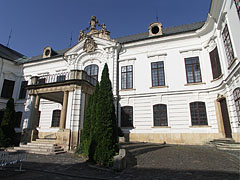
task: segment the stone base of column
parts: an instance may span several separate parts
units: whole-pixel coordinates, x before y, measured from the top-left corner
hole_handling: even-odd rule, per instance
[[[56,143],[62,147],[65,151],[69,151],[70,141],[71,133],[70,135],[71,131],[70,129],[60,129],[56,134]]]
[[[21,133],[21,137],[20,144],[27,144],[29,142],[35,141],[38,137],[38,130],[36,129],[29,129],[27,128],[22,130],[24,131]]]
[[[31,142],[36,140],[37,138],[38,140],[38,130],[37,129],[33,129],[31,133]]]

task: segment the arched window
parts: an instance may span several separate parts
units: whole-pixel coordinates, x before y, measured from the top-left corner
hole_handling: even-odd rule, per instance
[[[168,126],[167,111],[167,105],[163,104],[156,104],[158,105],[154,105],[153,108],[153,114],[154,122],[154,126]]]
[[[121,127],[133,127],[133,107],[131,106],[123,106],[125,107],[121,107]]]
[[[59,127],[60,121],[61,110],[54,110],[52,116],[52,126],[50,127]]]
[[[208,125],[207,118],[205,103],[203,102],[194,102],[190,103],[190,108],[191,116],[192,126],[197,125]]]
[[[18,112],[16,112],[16,123],[15,127],[20,128],[22,117],[22,112],[20,111]]]
[[[96,80],[98,80],[98,66],[95,64],[91,64],[93,65],[89,65],[83,69],[85,70],[83,71],[86,71],[88,75]]]
[[[238,121],[240,124],[240,88],[238,88],[234,90],[233,93],[235,103],[237,116],[238,117]]]

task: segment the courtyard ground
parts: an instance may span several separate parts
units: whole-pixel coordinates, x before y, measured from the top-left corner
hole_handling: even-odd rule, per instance
[[[56,155],[40,155],[28,154],[27,160],[23,164],[24,172],[13,171],[18,168],[15,165],[6,167],[5,170],[0,170],[0,179],[17,180],[29,180],[27,179],[41,180],[90,179],[125,179],[123,180],[138,179],[140,180],[145,179],[151,179],[155,180],[160,179],[168,179],[172,180],[185,179],[203,180],[207,179],[212,180],[240,180],[240,152],[225,151],[221,151],[209,146],[192,146],[142,143],[123,143],[122,147],[126,148],[128,152],[128,168],[121,172],[116,172],[110,169],[104,168],[88,163],[82,158],[77,157],[73,154],[68,153]]]

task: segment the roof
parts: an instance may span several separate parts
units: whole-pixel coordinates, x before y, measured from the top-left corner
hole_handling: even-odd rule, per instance
[[[21,62],[19,60],[19,63],[26,63],[37,61],[43,59],[42,55],[37,55],[39,56],[34,56],[27,59],[22,60]],[[66,52],[71,48],[66,48],[61,50],[55,51],[55,54],[48,58],[43,58],[46,59],[50,59],[50,58],[63,56],[65,52]]]
[[[7,47],[1,44],[0,45],[0,57],[1,57],[8,60],[13,61],[18,60],[16,59],[22,58],[25,56],[23,55],[22,54]]]
[[[171,35],[188,32],[196,30],[200,28],[204,25],[205,22],[203,20],[202,22],[192,23],[193,24],[188,24],[177,26],[167,28],[163,28],[163,35],[149,37],[149,33],[147,32],[142,33],[133,35],[116,38],[115,39],[117,42],[122,43],[128,43],[147,39],[161,37]],[[28,63],[38,61],[43,59],[41,54],[37,56],[35,56],[28,58],[24,58],[17,61],[17,63],[21,63],[20,64],[24,63]],[[71,48],[66,48],[58,51],[54,51],[57,53],[52,56],[48,58],[44,58],[47,59],[51,59],[51,58],[63,56],[65,52],[66,52]]]
[[[149,37],[149,33],[147,32],[142,33],[138,34],[116,38],[114,39],[120,43],[127,43],[142,40],[153,38],[165,36],[177,34],[182,33],[188,32],[196,30],[200,28],[204,25],[205,21],[201,21],[203,22],[191,23],[193,24],[188,24],[177,26],[165,28],[163,28],[163,35]]]

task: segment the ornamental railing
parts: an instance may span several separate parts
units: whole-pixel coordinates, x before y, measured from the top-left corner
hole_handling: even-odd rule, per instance
[[[94,78],[88,75],[85,71],[81,70],[73,70],[69,72],[65,72],[53,74],[49,74],[40,76],[36,76],[32,77],[32,81],[31,85],[40,85],[52,83],[63,82],[69,80],[84,80],[95,86],[96,85],[98,81]]]

